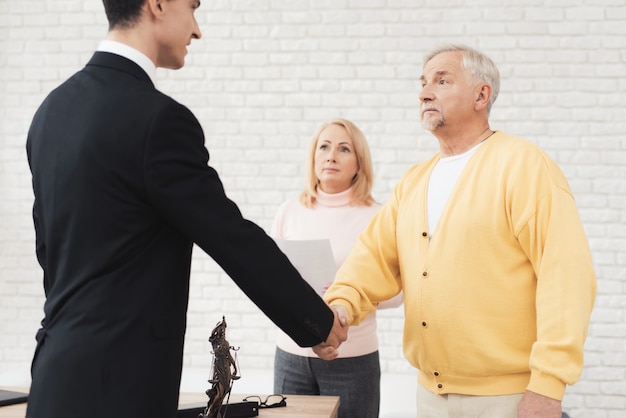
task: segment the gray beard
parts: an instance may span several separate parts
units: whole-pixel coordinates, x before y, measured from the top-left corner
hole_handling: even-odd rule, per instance
[[[426,122],[423,118],[421,122],[424,129],[432,132],[433,131],[440,127],[444,126],[445,124],[445,117],[441,116],[435,120],[431,119],[427,120]]]

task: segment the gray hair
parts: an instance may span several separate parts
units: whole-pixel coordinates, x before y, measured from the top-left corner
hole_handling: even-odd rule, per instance
[[[487,110],[488,114],[498,96],[500,87],[500,76],[498,68],[492,60],[485,54],[477,50],[467,46],[459,44],[443,44],[438,46],[426,54],[424,58],[424,66],[433,58],[437,55],[444,52],[453,52],[460,51],[462,54],[462,66],[470,75],[476,79],[489,84],[493,90]]]

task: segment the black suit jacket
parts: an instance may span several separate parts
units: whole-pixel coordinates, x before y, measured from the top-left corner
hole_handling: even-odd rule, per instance
[[[33,213],[36,232],[37,257],[44,271],[45,313],[32,366],[32,383],[27,417],[48,417],[175,417],[181,373],[192,248],[194,242],[209,254],[274,323],[305,347],[324,341],[332,327],[333,315],[261,228],[243,218],[235,204],[226,197],[217,173],[209,165],[201,125],[188,109],[155,89],[146,73],[136,63],[116,55],[97,51],[86,67],[51,93],[37,111],[28,134],[27,149],[35,197]],[[207,333],[215,326],[207,323]]]

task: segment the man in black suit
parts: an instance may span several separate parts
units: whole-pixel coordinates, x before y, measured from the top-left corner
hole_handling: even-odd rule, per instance
[[[335,312],[331,311],[301,277],[262,229],[242,217],[236,205],[226,197],[217,173],[209,165],[201,125],[188,109],[155,89],[153,82],[156,67],[175,69],[183,67],[187,44],[201,36],[194,14],[200,0],[104,0],[110,32],[86,67],[49,94],[35,114],[27,139],[28,158],[32,173],[35,199],[33,208],[37,257],[44,271],[45,305],[41,329],[37,333],[37,346],[32,365],[32,380],[27,416],[33,418],[110,417],[175,417],[181,373],[192,248],[194,242],[211,256],[265,314],[302,346],[312,346],[326,358],[333,357],[339,344],[347,338],[347,327]]]

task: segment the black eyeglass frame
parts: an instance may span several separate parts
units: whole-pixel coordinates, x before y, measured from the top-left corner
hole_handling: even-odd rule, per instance
[[[257,395],[251,395],[244,398],[241,400],[244,402],[257,400],[258,402],[259,408],[271,408],[286,407],[287,405],[286,401],[287,397],[281,394],[271,394],[266,397],[264,402],[261,397]],[[269,404],[268,405],[268,401],[273,397],[281,397],[280,401]]]

